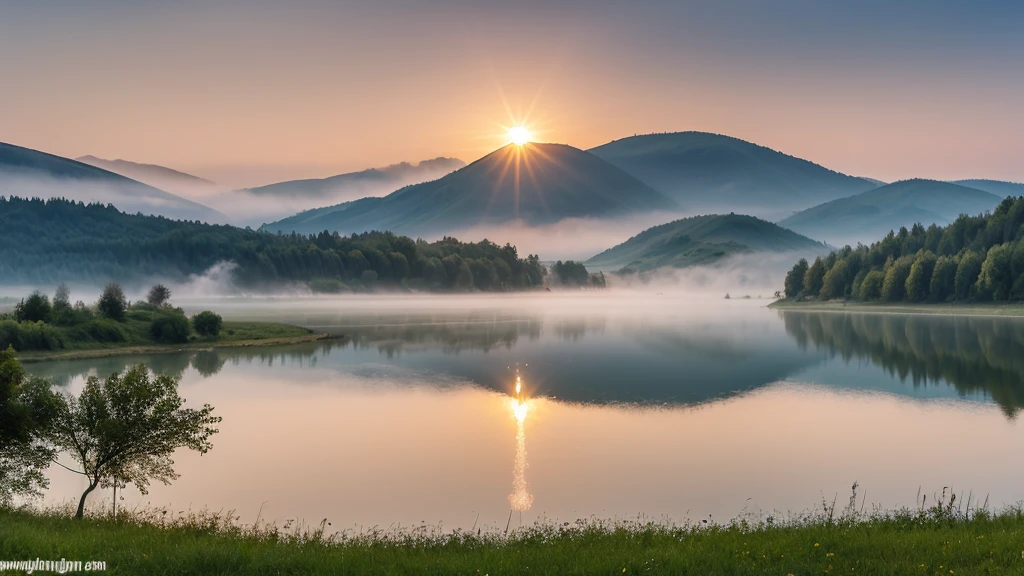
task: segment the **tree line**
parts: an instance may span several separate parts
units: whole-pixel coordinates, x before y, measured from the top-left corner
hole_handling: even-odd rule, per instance
[[[230,226],[121,213],[113,205],[89,204],[61,199],[0,198],[0,277],[11,283],[53,285],[65,281],[85,281],[100,285],[114,281],[130,283],[152,278],[183,280],[223,262],[232,262],[234,282],[244,287],[255,288],[299,281],[326,293],[381,284],[428,290],[483,291],[520,290],[543,285],[546,271],[535,254],[521,259],[514,245],[500,246],[486,240],[470,244],[451,238],[430,242],[378,231],[345,236],[325,231],[315,235],[275,234]]]
[[[962,215],[944,228],[933,224],[926,228],[919,224],[890,233],[883,239],[868,246],[846,247],[816,259],[811,265],[803,258],[786,274],[784,290],[787,299],[846,299],[862,301],[903,302],[949,302],[956,301],[1001,302],[1024,299],[1024,197],[1010,197],[1003,200],[993,212],[975,216]]]

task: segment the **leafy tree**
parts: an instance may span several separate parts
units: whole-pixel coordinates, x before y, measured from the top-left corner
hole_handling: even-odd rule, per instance
[[[937,260],[935,254],[929,251],[922,249],[918,254],[911,267],[909,274],[905,283],[905,288],[907,300],[914,302],[921,302],[929,298],[931,281],[933,273]]]
[[[171,290],[164,285],[159,283],[151,288],[147,296],[147,302],[154,306],[162,306],[168,302],[171,296]]]
[[[205,337],[218,337],[222,326],[222,317],[211,311],[203,311],[193,316],[192,321],[193,327],[198,334]]]
[[[108,318],[118,321],[123,321],[127,310],[127,300],[123,291],[120,285],[115,283],[110,283],[105,286],[97,306],[100,314]]]
[[[95,376],[90,377],[78,398],[70,394],[58,396],[59,409],[48,438],[54,447],[67,452],[77,463],[77,469],[67,468],[87,478],[87,486],[80,499],[75,518],[83,518],[86,499],[96,487],[132,484],[145,495],[152,480],[168,484],[178,477],[171,458],[175,450],[183,448],[205,453],[212,448],[211,437],[218,432],[216,426],[222,419],[212,416],[213,408],[207,404],[198,410],[183,408],[184,400],[178,395],[178,379],[165,374],[150,377],[147,366],[140,364],[129,368],[102,381]]]
[[[807,260],[802,257],[786,275],[784,283],[784,291],[786,298],[796,298],[802,292],[804,284],[804,278],[809,267]]]
[[[882,295],[882,288],[886,277],[885,273],[880,270],[872,270],[866,274],[860,288],[859,299],[865,301],[871,301],[880,299]]]
[[[804,277],[804,291],[807,295],[815,297],[818,296],[822,287],[825,270],[825,263],[819,256],[808,269]]]
[[[889,302],[896,302],[904,299],[906,295],[906,281],[909,276],[913,260],[909,257],[902,257],[892,263],[886,271],[881,294],[883,300]]]
[[[957,263],[954,258],[947,256],[941,256],[937,260],[934,268],[930,285],[930,298],[934,301],[944,302],[955,294],[955,280],[957,268]]]
[[[9,347],[0,351],[0,506],[10,505],[13,495],[34,495],[47,486],[47,479],[43,472],[54,456],[54,451],[41,440],[53,418],[56,406],[53,402],[49,402],[49,384],[39,379],[27,379],[21,365],[16,358],[13,349]]]
[[[157,342],[169,344],[183,343],[187,342],[191,328],[188,318],[179,310],[173,310],[159,313],[151,320],[150,331],[150,336]]]
[[[849,264],[844,260],[840,260],[826,272],[823,278],[820,296],[823,299],[831,299],[843,297],[845,292],[845,288],[848,282],[849,270]]]
[[[44,322],[49,318],[52,308],[48,297],[37,290],[30,295],[15,306],[14,314],[16,319],[21,322]]]
[[[975,252],[967,250],[960,258],[955,277],[955,295],[958,300],[964,300],[971,296],[972,290],[980,273],[983,261],[980,255]]]
[[[1011,274],[1011,259],[1013,251],[1013,245],[1008,243],[992,247],[988,252],[987,256],[982,265],[978,280],[979,294],[990,295],[995,301],[1004,301],[1009,299],[1013,283],[1013,278]]]
[[[589,274],[583,263],[570,260],[565,262],[557,261],[552,267],[552,271],[558,282],[563,285],[570,286],[585,286],[589,284]]]
[[[70,290],[66,283],[62,282],[56,290],[53,298],[52,305],[54,312],[61,313],[72,309],[72,305],[70,299]]]

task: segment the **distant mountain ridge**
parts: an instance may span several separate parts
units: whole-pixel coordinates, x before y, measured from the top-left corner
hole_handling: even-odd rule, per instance
[[[994,209],[1003,198],[989,192],[952,183],[922,179],[913,179],[893,183],[853,196],[835,200],[812,207],[779,221],[779,225],[836,245],[869,242],[903,226],[909,227],[916,223],[945,225],[954,220],[962,213],[977,214]]]
[[[634,237],[585,261],[587,267],[604,268],[623,268],[634,271],[641,271],[664,267],[680,268],[698,265],[709,265],[731,255],[760,252],[812,251],[825,249],[823,244],[772,223],[751,216],[734,214],[697,216],[674,221],[647,229]]]
[[[729,136],[693,131],[632,136],[616,140],[589,150],[593,154],[626,171],[674,199],[689,212],[741,211],[747,213],[780,217],[792,211],[823,202],[863,192],[876,186],[873,182],[833,171],[812,162]]]
[[[380,168],[373,168],[357,172],[347,173],[325,178],[294,180],[245,189],[249,193],[260,196],[272,195],[277,196],[329,196],[332,192],[343,191],[352,188],[362,188],[368,186],[392,185],[397,189],[410,184],[433,180],[465,166],[465,162],[456,158],[440,157],[415,163],[403,162]]]
[[[348,233],[377,229],[406,234],[445,234],[479,225],[490,225],[521,221],[529,225],[548,224],[567,218],[606,217],[661,210],[678,210],[678,205],[667,197],[623,171],[586,152],[566,145],[531,143],[520,147],[510,144],[454,172],[434,181],[408,186],[381,198],[369,198],[304,212],[263,227],[270,231],[310,233],[326,230]]]
[[[125,212],[164,216],[173,219],[197,220],[217,223],[226,221],[226,216],[206,206],[110,171],[78,161],[6,143],[0,143],[0,194],[54,198],[61,197],[76,201],[110,203]]]
[[[1020,196],[1024,195],[1024,183],[1020,183],[985,179],[967,179],[954,181],[952,183],[973,188],[991,193],[1001,197],[1012,196]]]

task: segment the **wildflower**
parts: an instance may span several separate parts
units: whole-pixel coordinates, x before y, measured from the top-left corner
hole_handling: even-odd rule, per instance
[[[625,567],[622,569],[622,573],[625,573],[626,572],[626,568]]]
[[[826,557],[833,557],[834,555],[835,554],[830,552],[826,554]]]
[[[819,547],[820,545],[819,543],[815,543],[814,546],[815,547]]]

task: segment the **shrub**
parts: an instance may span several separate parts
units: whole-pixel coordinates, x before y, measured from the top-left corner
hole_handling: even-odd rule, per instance
[[[222,326],[222,317],[211,311],[203,311],[192,317],[192,325],[196,332],[202,336],[209,337],[218,337]]]
[[[155,316],[150,326],[150,335],[154,341],[167,344],[187,343],[191,328],[187,317],[181,311],[175,310],[162,313]]]
[[[110,283],[105,287],[101,296],[98,302],[98,309],[101,315],[114,320],[123,321],[127,308],[127,300],[121,287],[115,283]]]

